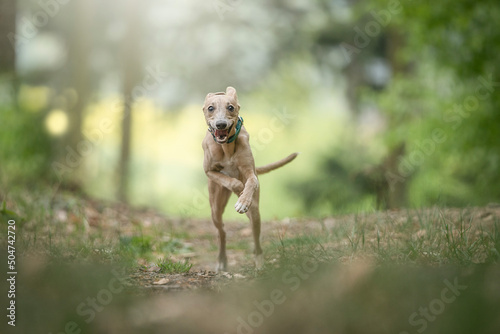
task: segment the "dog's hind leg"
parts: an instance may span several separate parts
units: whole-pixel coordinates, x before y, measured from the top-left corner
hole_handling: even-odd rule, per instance
[[[213,181],[209,180],[209,199],[211,207],[211,214],[213,223],[218,230],[219,248],[218,263],[217,261],[216,271],[218,272],[227,270],[226,242],[226,233],[224,230],[224,226],[222,218],[223,213],[232,192],[228,189],[219,185]]]
[[[246,213],[252,225],[252,229],[254,241],[254,249],[255,263],[256,269],[261,269],[264,264],[263,252],[260,243],[261,220],[260,216],[259,207],[259,188],[253,194],[252,204],[253,203],[250,207],[248,212]]]

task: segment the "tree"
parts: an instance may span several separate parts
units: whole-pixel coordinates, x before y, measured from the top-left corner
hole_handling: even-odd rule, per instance
[[[399,126],[389,129],[389,139],[394,142],[405,139],[410,143],[407,158],[422,156],[421,163],[412,163],[419,171],[414,180],[413,189],[421,193],[421,204],[428,205],[436,201],[452,205],[483,204],[500,199],[500,146],[500,134],[497,130],[500,126],[500,69],[498,57],[500,50],[500,8],[497,1],[490,0],[482,1],[464,0],[456,1],[446,0],[438,6],[430,1],[407,2],[401,3],[401,12],[393,17],[391,28],[400,31],[406,42],[398,53],[399,57],[415,64],[414,70],[408,75],[395,77],[388,89],[378,96],[379,104],[389,118],[393,120],[398,119]],[[365,10],[382,9],[388,5],[385,1],[370,1]],[[439,133],[442,140],[434,140]]]
[[[16,30],[16,0],[4,0],[0,2],[0,75],[6,75],[14,83],[16,79],[15,63],[16,55],[16,45],[13,36],[15,36]]]
[[[94,1],[82,0],[77,0],[72,4],[74,9],[72,12],[74,19],[74,23],[72,26],[68,41],[69,77],[69,86],[74,88],[78,94],[76,102],[69,112],[69,127],[67,144],[75,150],[82,139],[82,123],[84,110],[89,101],[91,91],[90,87],[89,60],[92,49],[92,36],[91,32],[92,22],[92,18],[94,14]]]
[[[117,195],[118,199],[125,202],[128,200],[129,170],[130,162],[132,123],[132,111],[133,105],[140,91],[136,87],[139,80],[141,59],[140,41],[142,23],[141,16],[138,12],[141,7],[137,1],[131,0],[126,3],[126,12],[127,38],[123,40],[123,70],[123,107],[121,141],[120,154],[117,171],[118,180]]]

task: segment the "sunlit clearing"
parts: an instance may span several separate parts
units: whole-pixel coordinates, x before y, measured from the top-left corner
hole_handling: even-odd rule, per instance
[[[67,131],[68,125],[68,116],[64,111],[55,109],[51,111],[46,117],[45,124],[50,134],[55,136],[59,136],[63,134]]]
[[[50,88],[43,86],[34,86],[22,85],[19,90],[18,99],[20,107],[28,111],[33,112],[37,112],[41,110],[47,106],[50,92]]]

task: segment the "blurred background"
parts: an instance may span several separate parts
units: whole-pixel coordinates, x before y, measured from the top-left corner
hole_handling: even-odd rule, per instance
[[[500,57],[500,5],[494,0],[425,1],[337,0],[252,1],[82,0],[0,0],[0,187],[6,192],[15,187],[31,188],[41,183],[79,190],[94,197],[156,208],[171,216],[208,217],[209,211],[201,145],[206,129],[201,109],[205,94],[224,90],[229,85],[236,87],[257,165],[264,165],[296,151],[301,153],[296,161],[273,174],[260,177],[263,219],[278,219],[291,216],[316,216],[407,207],[483,205],[500,201]],[[245,219],[228,209],[230,219]]]

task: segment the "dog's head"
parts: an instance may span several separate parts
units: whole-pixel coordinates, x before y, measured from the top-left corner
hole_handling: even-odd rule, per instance
[[[235,132],[235,127],[238,120],[240,105],[239,106],[236,90],[232,87],[227,87],[226,92],[210,93],[206,96],[203,108],[204,116],[210,132],[212,132],[217,143],[222,144],[226,143],[231,134]]]

